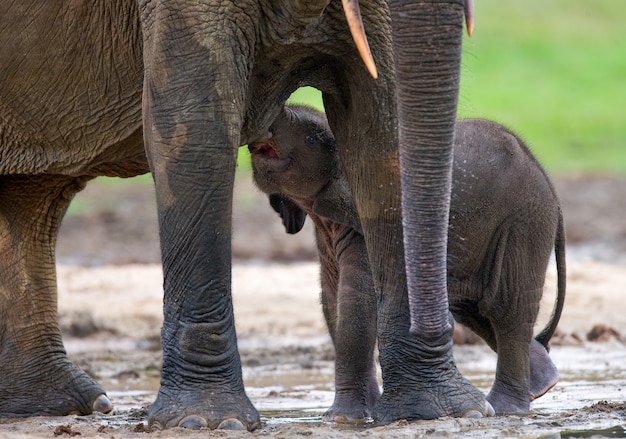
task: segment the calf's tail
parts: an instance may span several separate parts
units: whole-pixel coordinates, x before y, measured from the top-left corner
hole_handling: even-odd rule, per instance
[[[540,343],[549,351],[549,342],[553,335],[556,329],[561,316],[565,299],[566,281],[565,246],[565,237],[563,217],[561,209],[559,206],[559,214],[556,237],[555,238],[555,253],[557,273],[557,294],[555,306],[551,318],[547,325],[535,338]]]

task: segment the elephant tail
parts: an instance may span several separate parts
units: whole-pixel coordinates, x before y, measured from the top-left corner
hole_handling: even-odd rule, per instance
[[[557,273],[557,294],[555,306],[550,320],[545,328],[535,338],[540,343],[549,351],[549,342],[554,334],[561,316],[565,300],[566,280],[565,245],[565,238],[564,223],[561,209],[559,206],[559,216],[555,241],[555,254]]]

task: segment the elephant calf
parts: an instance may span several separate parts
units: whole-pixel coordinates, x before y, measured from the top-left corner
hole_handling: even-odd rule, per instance
[[[481,336],[498,355],[495,381],[487,398],[497,413],[527,413],[532,400],[542,395],[556,384],[558,373],[548,354],[548,343],[560,318],[565,291],[564,233],[561,209],[553,187],[545,173],[522,141],[504,127],[488,120],[462,120],[457,123],[448,245],[448,282],[450,309],[454,318]],[[374,358],[377,301],[361,227],[346,179],[342,172],[333,136],[323,113],[304,106],[287,106],[270,128],[267,140],[250,144],[255,184],[269,196],[271,206],[278,212],[288,233],[296,233],[302,228],[307,214],[314,220],[321,268],[322,300],[324,314],[336,352],[335,401],[324,417],[328,420],[345,421],[368,418],[379,395]],[[558,292],[554,313],[547,326],[537,337],[533,337],[548,262],[554,246],[558,272]]]

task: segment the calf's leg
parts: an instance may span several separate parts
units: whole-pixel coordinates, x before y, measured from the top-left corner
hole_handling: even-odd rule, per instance
[[[376,298],[363,237],[353,232],[347,248],[339,250],[338,265],[335,258],[325,258],[324,253],[320,251],[322,262],[322,300],[327,323],[336,352],[335,373],[335,397],[332,405],[324,415],[324,420],[339,422],[356,422],[369,419],[380,394],[376,376],[374,353],[376,334]]]

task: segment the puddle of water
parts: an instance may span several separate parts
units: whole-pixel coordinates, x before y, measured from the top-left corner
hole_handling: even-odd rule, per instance
[[[334,388],[330,381],[321,383],[289,386],[254,387],[250,386],[246,387],[246,392],[257,409],[261,412],[279,412],[284,413],[280,416],[289,419],[295,417],[299,418],[320,417],[333,402],[334,394]]]
[[[572,382],[562,381],[546,395],[540,399],[532,403],[532,410],[538,413],[549,414],[556,414],[565,410],[575,410],[590,406],[600,401],[615,402],[624,401],[626,396],[624,390],[626,387],[626,381],[608,380],[599,385],[599,382]]]
[[[615,426],[610,428],[594,430],[568,430],[560,432],[560,437],[564,439],[569,438],[626,438],[626,430],[621,426]]]
[[[297,423],[300,424],[305,424],[311,426],[311,427],[323,425],[322,417],[324,410],[316,409],[308,409],[304,410],[260,410],[261,419],[267,426],[272,426]]]
[[[561,372],[559,384],[543,397],[532,403],[531,418],[511,419],[512,426],[536,423],[535,435],[523,435],[529,437],[581,438],[586,437],[626,437],[622,425],[626,425],[626,413],[616,423],[615,414],[590,414],[581,410],[602,401],[619,403],[626,400],[626,349],[622,346],[616,348],[608,345],[595,345],[589,348],[573,347],[554,347],[550,355]],[[321,422],[321,416],[332,403],[334,395],[332,362],[328,362],[327,368],[304,372],[300,369],[287,367],[268,377],[263,373],[248,377],[247,385],[248,392],[255,405],[259,408],[267,425],[302,423],[309,425],[329,425]],[[493,381],[496,357],[485,346],[462,349],[456,360],[464,375],[483,392],[488,393]],[[360,430],[375,427],[374,422],[357,426],[338,426],[337,428]],[[562,414],[569,412],[581,415],[580,419],[561,421]],[[489,424],[487,420],[482,428],[487,432]],[[264,388],[263,384],[271,384]]]

